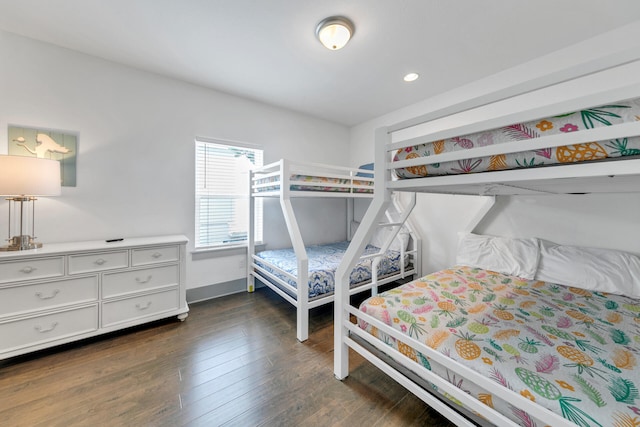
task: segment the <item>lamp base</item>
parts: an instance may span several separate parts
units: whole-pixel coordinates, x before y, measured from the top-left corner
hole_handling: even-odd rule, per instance
[[[40,248],[44,245],[39,242],[35,242],[35,238],[28,235],[23,235],[21,236],[13,236],[9,241],[9,245],[4,246],[0,247],[0,251],[6,252],[7,251],[14,251],[34,249]]]

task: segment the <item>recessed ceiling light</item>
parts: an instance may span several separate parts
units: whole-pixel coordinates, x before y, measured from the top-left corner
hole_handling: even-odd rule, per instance
[[[327,48],[331,50],[336,50],[340,49],[346,45],[354,33],[354,25],[349,19],[341,16],[332,16],[321,21],[316,28],[316,35],[320,42]]]
[[[419,78],[419,74],[417,73],[409,73],[405,75],[403,79],[406,82],[412,82],[418,79]]]

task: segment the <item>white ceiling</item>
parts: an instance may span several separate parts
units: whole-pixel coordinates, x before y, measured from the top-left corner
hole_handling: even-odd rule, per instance
[[[229,93],[298,111],[347,125],[354,125],[512,66],[640,19],[640,0],[201,0],[0,0],[0,29],[135,67]],[[315,38],[315,27],[320,20],[330,15],[345,15],[354,22],[356,29],[352,41],[341,51],[328,51]],[[419,72],[422,78],[412,83],[403,83],[402,76],[411,71]]]

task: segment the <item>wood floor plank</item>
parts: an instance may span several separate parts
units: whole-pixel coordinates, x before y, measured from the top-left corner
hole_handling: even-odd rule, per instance
[[[300,344],[295,337],[295,309],[268,289],[261,289],[252,294],[242,293],[192,305],[189,317],[184,323],[170,319],[0,362],[0,425],[15,426],[287,426],[452,426],[447,421],[360,356],[350,351],[351,375],[342,382],[333,378],[333,309],[330,304],[311,311],[309,340]]]
[[[198,407],[186,407],[185,412],[191,411],[184,419],[193,420],[193,425],[210,425],[215,421],[223,424],[233,418],[239,413],[243,413],[248,410],[259,410],[264,406],[270,408],[274,407],[273,402],[289,400],[280,398],[282,394],[299,392],[308,387],[308,383],[312,377],[307,373],[320,371],[326,364],[317,356],[312,355],[299,359],[287,357],[285,361],[280,360],[274,361],[275,365],[266,375],[253,377],[225,389],[218,394],[210,396],[206,402],[198,401]],[[204,408],[206,412],[196,418],[197,413]],[[222,398],[225,405],[220,405]],[[203,404],[208,405],[203,408]]]

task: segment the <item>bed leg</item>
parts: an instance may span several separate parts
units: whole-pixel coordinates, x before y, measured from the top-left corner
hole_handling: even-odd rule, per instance
[[[334,321],[334,376],[339,380],[343,380],[349,375],[349,348],[343,341],[343,335],[347,333],[343,326],[345,319],[346,313],[340,313],[341,310],[336,306],[336,313]]]
[[[341,381],[347,378],[349,374],[348,345],[344,344],[340,344],[340,345],[334,348],[334,374],[335,378]]]
[[[307,307],[303,307],[298,301],[297,312],[297,337],[298,341],[303,342],[308,339],[309,323],[309,310]]]

